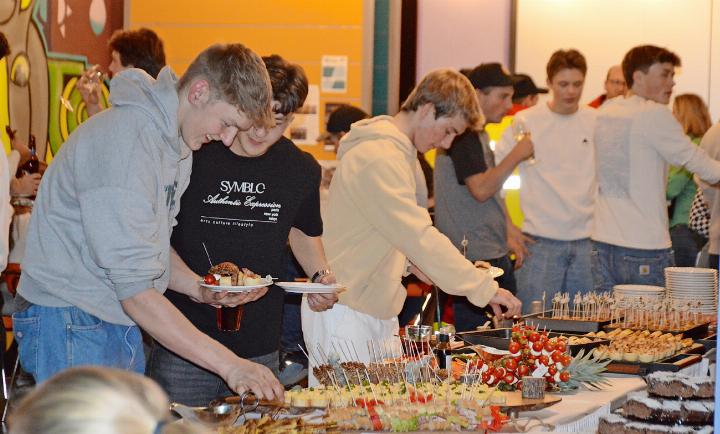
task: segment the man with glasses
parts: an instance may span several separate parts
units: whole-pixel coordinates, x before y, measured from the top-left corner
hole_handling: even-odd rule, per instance
[[[620,65],[614,65],[608,70],[604,86],[606,93],[599,96],[587,105],[591,106],[589,107],[598,108],[608,100],[616,97],[625,95],[627,91],[627,84],[623,75],[622,69]]]

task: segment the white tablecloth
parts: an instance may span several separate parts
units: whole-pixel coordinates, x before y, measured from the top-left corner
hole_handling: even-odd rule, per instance
[[[562,401],[554,406],[539,411],[522,413],[521,416],[537,417],[546,423],[555,426],[554,432],[594,433],[597,428],[599,417],[608,414],[624,401],[624,397],[630,392],[645,388],[645,383],[640,377],[630,376],[618,378],[608,378],[611,384],[602,391],[583,391],[570,395],[562,395]],[[554,431],[544,428],[534,428],[527,432],[552,432]]]

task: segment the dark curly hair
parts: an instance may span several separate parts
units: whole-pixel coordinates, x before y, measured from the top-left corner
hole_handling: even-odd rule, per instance
[[[110,49],[119,53],[122,66],[140,68],[156,79],[159,72],[166,64],[163,42],[154,31],[146,28],[141,28],[136,30],[119,30],[114,32],[108,43]]]

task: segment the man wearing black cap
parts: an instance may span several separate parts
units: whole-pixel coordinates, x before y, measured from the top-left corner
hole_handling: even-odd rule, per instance
[[[326,143],[334,147],[334,152],[337,153],[339,142],[343,135],[349,132],[352,124],[360,120],[370,118],[369,114],[359,108],[349,105],[342,105],[338,107],[329,115],[326,127],[326,134],[322,135],[320,139]]]
[[[512,116],[517,112],[536,105],[539,99],[538,95],[548,93],[548,89],[537,87],[531,77],[525,74],[515,74],[512,78],[514,91],[512,99],[513,105],[507,113],[508,116]]]
[[[516,267],[521,265],[526,251],[524,236],[512,223],[507,215],[503,200],[499,195],[502,185],[518,164],[533,155],[533,144],[529,138],[524,138],[507,157],[496,166],[487,131],[483,130],[469,130],[456,137],[449,151],[438,150],[435,168],[435,225],[472,261],[482,260],[504,270],[504,275],[498,279],[500,286],[514,292],[515,286],[513,267],[508,255],[511,250],[517,255]],[[475,89],[486,123],[499,122],[510,107],[513,93],[513,83],[510,76],[499,63],[481,64],[466,74]],[[464,297],[454,297],[455,326],[458,331],[473,330],[487,320],[484,310],[473,305]]]

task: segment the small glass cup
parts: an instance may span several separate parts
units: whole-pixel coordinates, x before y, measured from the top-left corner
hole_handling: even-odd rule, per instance
[[[222,306],[216,308],[217,326],[219,331],[237,331],[240,329],[240,325],[244,310],[242,305],[232,307]]]
[[[407,325],[405,328],[405,334],[403,342],[406,355],[422,355],[429,354],[431,350],[430,345],[430,340],[432,332],[432,327],[428,325]]]

